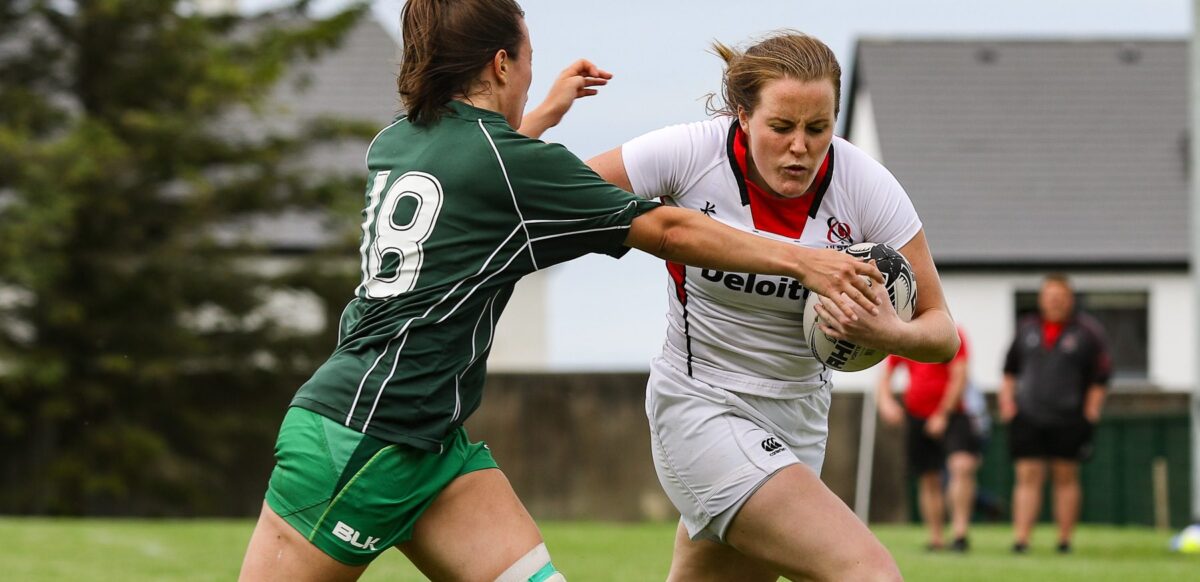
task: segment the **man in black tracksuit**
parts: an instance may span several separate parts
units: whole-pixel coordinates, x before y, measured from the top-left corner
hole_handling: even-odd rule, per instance
[[[1030,534],[1041,505],[1041,493],[1048,465],[1053,478],[1054,514],[1059,529],[1058,552],[1069,553],[1072,532],[1079,515],[1081,500],[1079,465],[1090,453],[1093,430],[1099,419],[1111,373],[1111,362],[1103,329],[1093,317],[1074,311],[1074,296],[1069,281],[1063,275],[1050,275],[1044,280],[1038,296],[1039,314],[1022,320],[1007,355],[998,401],[1002,420],[1009,422],[1009,450],[1015,464],[1016,480],[1013,495],[1014,553],[1027,552]]]

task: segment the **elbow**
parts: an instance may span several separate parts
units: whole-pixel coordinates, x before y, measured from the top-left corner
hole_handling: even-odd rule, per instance
[[[649,242],[648,248],[641,249],[662,259],[683,262],[688,243],[689,230],[685,221],[671,212],[661,223]]]
[[[672,224],[664,228],[657,243],[658,247],[658,251],[656,255],[662,258],[675,260],[680,257],[681,249],[685,246],[684,241],[686,234],[686,229],[677,224]]]
[[[663,259],[682,262],[680,256],[686,245],[687,229],[678,209],[666,207],[659,207],[635,219],[626,241],[627,245]]]
[[[950,337],[949,341],[946,342],[939,354],[939,363],[949,363],[958,353],[961,346],[961,340],[956,331]]]

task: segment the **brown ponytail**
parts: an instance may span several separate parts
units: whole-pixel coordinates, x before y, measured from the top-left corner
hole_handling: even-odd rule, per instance
[[[402,11],[402,55],[397,85],[409,119],[412,123],[424,124],[436,121],[444,111],[445,104],[456,96],[467,94],[482,69],[491,62],[497,51],[502,49],[515,59],[523,36],[520,25],[525,13],[514,0],[408,0]]]

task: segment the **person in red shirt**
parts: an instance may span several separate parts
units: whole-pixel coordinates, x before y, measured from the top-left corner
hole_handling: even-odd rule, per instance
[[[981,442],[964,410],[963,398],[968,376],[968,350],[964,332],[959,328],[960,349],[951,361],[944,363],[920,363],[893,355],[888,357],[877,388],[878,411],[882,419],[889,424],[900,425],[907,419],[907,453],[910,471],[919,479],[918,494],[921,517],[929,529],[929,550],[939,550],[944,547],[943,528],[947,495],[943,491],[942,469],[949,468],[948,492],[953,539],[950,549],[961,552],[969,551],[968,528],[975,495],[975,474],[979,461]],[[909,381],[901,407],[892,393],[892,377],[901,366],[908,369]]]

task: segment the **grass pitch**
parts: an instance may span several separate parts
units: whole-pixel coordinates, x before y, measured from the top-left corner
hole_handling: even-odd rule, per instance
[[[81,581],[223,581],[236,579],[244,549],[254,523],[248,520],[76,520],[0,518],[0,579],[33,582],[66,580]],[[972,533],[972,550],[968,555],[924,552],[924,531],[918,526],[875,526],[874,529],[896,558],[908,581],[1043,581],[1130,582],[1146,580],[1200,580],[1200,556],[1173,555],[1166,549],[1171,533],[1141,528],[1083,526],[1077,534],[1075,552],[1066,556],[1054,553],[1054,531],[1047,526],[1037,530],[1030,554],[1016,557],[1009,553],[1010,531],[1007,526],[976,526]],[[664,580],[668,567],[674,529],[674,523],[627,524],[550,522],[541,525],[556,566],[573,582]],[[369,582],[425,580],[397,551],[389,551],[370,568],[362,580]]]

